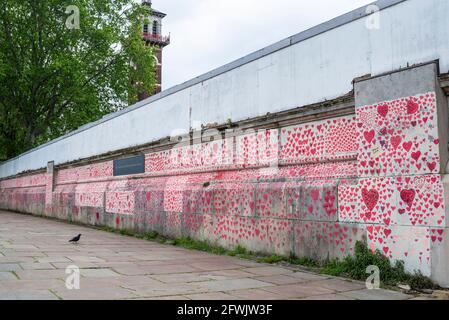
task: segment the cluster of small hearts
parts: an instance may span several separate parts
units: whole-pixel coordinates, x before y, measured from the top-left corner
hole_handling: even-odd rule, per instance
[[[47,179],[47,175],[46,173],[42,173],[40,174],[20,177],[13,179],[4,180],[0,181],[0,189],[16,188],[27,187],[41,186],[46,184]]]
[[[367,176],[380,175],[384,176],[400,174],[417,174],[438,173],[439,155],[439,147],[436,98],[433,92],[381,103],[376,105],[361,107],[357,109],[357,122],[358,133],[361,138],[359,143],[358,168],[359,176]]]
[[[95,180],[102,177],[109,177],[113,175],[113,162],[111,161],[104,162],[78,167],[60,170],[57,171],[56,178],[56,184],[61,184],[69,182],[76,182],[90,180]]]

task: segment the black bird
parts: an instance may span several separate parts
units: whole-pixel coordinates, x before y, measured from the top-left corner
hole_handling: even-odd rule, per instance
[[[79,235],[75,237],[68,241],[71,242],[76,243],[80,240],[81,236],[81,234],[79,234]]]

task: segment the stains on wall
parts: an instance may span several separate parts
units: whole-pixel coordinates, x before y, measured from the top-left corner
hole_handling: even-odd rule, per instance
[[[357,151],[357,133],[355,129],[356,124],[355,117],[352,116],[321,121],[284,128],[281,131],[281,137],[282,145],[281,160],[285,163],[295,163],[302,162],[339,160],[353,157]]]

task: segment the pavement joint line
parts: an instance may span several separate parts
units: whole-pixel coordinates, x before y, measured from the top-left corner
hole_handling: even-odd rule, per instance
[[[162,295],[156,297],[158,298],[164,298],[177,296],[184,295],[192,295],[201,294],[218,293],[216,292],[224,293],[224,291],[202,291],[198,292],[195,292],[179,294],[175,295],[171,294],[167,295]],[[143,295],[140,297],[145,298],[155,298],[155,296],[149,295]],[[249,289],[244,289],[247,290]]]
[[[120,288],[131,291],[136,292],[137,292],[137,290],[132,288],[129,288],[123,285],[119,285]]]
[[[48,291],[52,294],[59,300],[63,300],[63,298],[58,295],[56,291],[52,289],[48,289]]]
[[[276,288],[277,286],[278,285],[273,285],[268,287],[263,287],[257,288],[272,294],[274,293],[265,289],[272,288]],[[333,294],[331,293],[326,293],[324,294],[321,293],[317,294],[310,294],[306,296],[316,296],[320,295]],[[338,292],[334,290],[325,288],[323,287],[314,287],[316,288],[328,290],[335,291],[334,294]],[[283,286],[290,286],[295,284],[288,284],[286,285],[280,285]],[[298,295],[296,298],[300,298]],[[234,291],[236,291],[235,289]]]

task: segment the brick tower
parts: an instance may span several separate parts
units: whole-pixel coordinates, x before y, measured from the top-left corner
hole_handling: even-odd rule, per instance
[[[162,88],[161,86],[162,82],[162,52],[164,47],[170,44],[170,36],[162,36],[162,20],[166,15],[166,14],[152,8],[152,0],[142,0],[142,4],[151,7],[151,15],[149,18],[150,23],[143,26],[142,36],[145,41],[147,46],[154,46],[155,58],[157,62],[156,79],[157,85],[154,94],[161,92]],[[142,100],[148,97],[150,95],[147,93],[139,93],[139,100]]]

